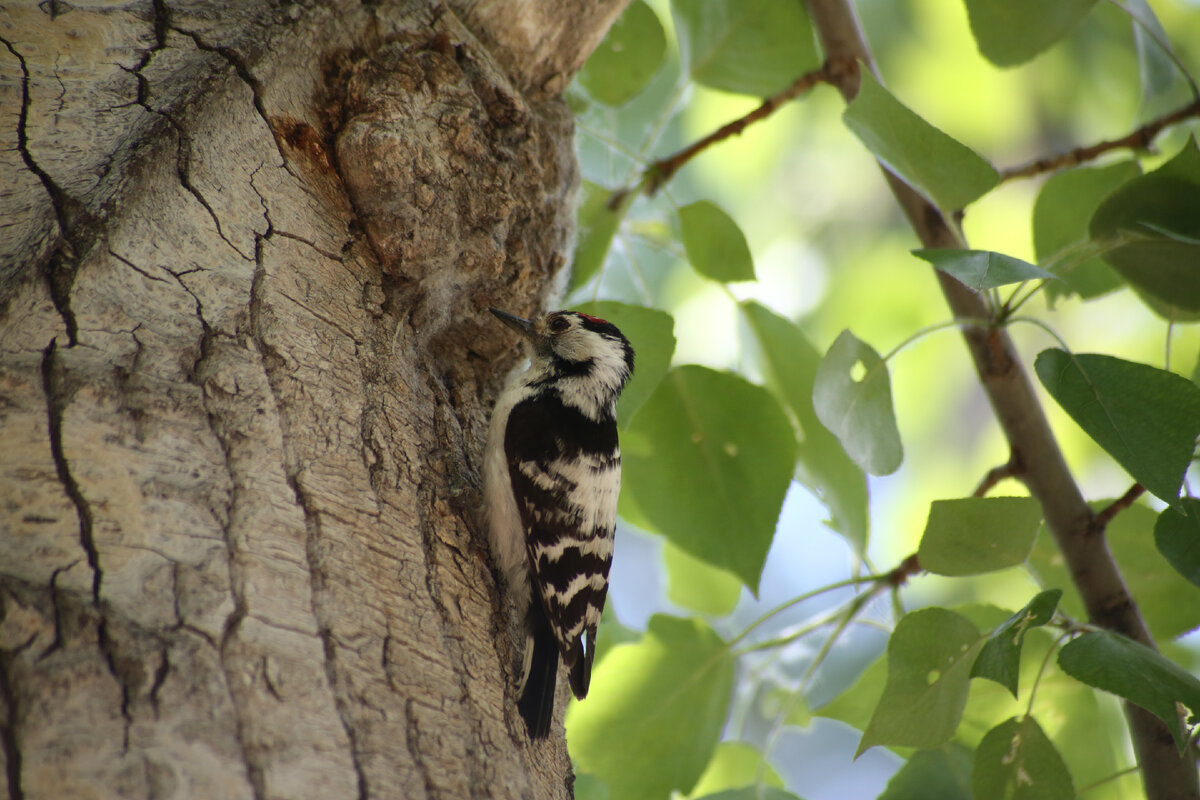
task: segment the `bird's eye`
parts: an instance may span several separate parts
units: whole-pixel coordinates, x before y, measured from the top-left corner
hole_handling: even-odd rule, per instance
[[[554,333],[562,333],[569,329],[570,323],[566,317],[558,316],[549,321],[549,330]]]

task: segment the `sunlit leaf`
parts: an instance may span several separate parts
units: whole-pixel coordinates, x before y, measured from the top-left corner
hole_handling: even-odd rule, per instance
[[[666,35],[656,13],[643,0],[634,0],[619,16],[578,74],[579,81],[596,100],[611,106],[620,106],[642,90],[662,63],[666,54]]]
[[[1051,589],[1038,594],[1021,610],[995,629],[987,638],[971,670],[971,677],[983,677],[1003,685],[1016,697],[1018,693],[1020,658],[1026,632],[1032,628],[1042,626],[1049,622],[1063,593],[1061,589]]]
[[[575,258],[572,264],[568,290],[574,290],[592,278],[605,262],[614,237],[635,196],[634,192],[628,192],[613,203],[613,191],[588,181],[584,181],[577,216],[579,239],[575,252]]]
[[[930,263],[940,270],[954,277],[967,286],[977,291],[1032,280],[1052,279],[1056,276],[1020,259],[991,251],[944,249],[922,249],[913,251],[913,255]]]
[[[1154,714],[1167,725],[1181,753],[1187,745],[1187,734],[1180,723],[1176,703],[1181,703],[1190,710],[1189,724],[1194,724],[1200,711],[1200,680],[1186,670],[1147,647],[1110,631],[1088,632],[1063,646],[1058,657],[1059,666],[1073,677],[1092,686],[1122,697]]]
[[[931,607],[909,613],[899,621],[889,640],[887,651],[887,684],[861,740],[856,755],[876,745],[903,746],[930,748],[939,746],[950,739],[957,727],[967,700],[970,668],[982,643],[980,634],[973,624],[960,615],[943,608]]]
[[[989,732],[977,748],[972,779],[975,800],[1073,800],[1075,793],[1072,779],[1061,755],[1033,717],[1026,716],[1007,720]]]
[[[1141,504],[1135,504],[1121,512],[1110,521],[1105,531],[1105,538],[1131,594],[1136,600],[1141,613],[1156,641],[1167,641],[1200,626],[1200,589],[1179,575],[1159,550],[1150,546],[1159,517],[1155,511]],[[1062,588],[1064,592],[1060,605],[1065,612],[1076,618],[1086,618],[1086,610],[1075,588],[1063,558],[1048,532],[1042,528],[1029,560],[1029,565],[1044,585]],[[1090,504],[1095,512],[1110,504],[1112,500],[1100,500]]]
[[[674,319],[664,311],[612,301],[600,301],[575,305],[575,310],[602,318],[615,324],[629,340],[635,350],[635,370],[618,403],[617,412],[619,426],[623,429],[627,427],[635,414],[658,386],[667,372],[675,349]]]
[[[921,750],[913,754],[889,781],[884,791],[876,800],[963,800],[972,800],[970,783],[972,764],[972,753],[965,747],[956,743],[952,743],[935,750]]]
[[[773,0],[672,0],[671,6],[687,70],[696,82],[716,89],[758,96],[767,96],[782,90],[803,73],[815,68],[819,64],[812,29],[802,3]]]
[[[1020,564],[1029,555],[1042,515],[1040,504],[1032,498],[1018,497],[987,497],[933,501],[917,556],[922,568],[938,574],[953,576],[973,575],[997,570]]]
[[[801,800],[797,796],[782,789],[768,786],[762,787],[755,785],[749,785],[741,788],[723,791],[715,794],[706,795],[702,798],[696,800]]]
[[[699,201],[679,208],[682,239],[689,262],[702,275],[721,282],[730,282],[754,280],[755,276],[752,257],[744,235],[734,220],[717,205],[709,201]]]
[[[1177,155],[1157,170],[1129,181],[1110,195],[1096,210],[1089,227],[1092,238],[1102,241],[1124,234],[1133,234],[1132,240],[1108,251],[1104,257],[1129,283],[1163,303],[1190,312],[1200,311],[1200,215],[1195,210],[1200,207],[1200,151],[1193,137]]]
[[[894,173],[929,198],[943,211],[950,212],[961,209],[993,188],[1000,179],[995,168],[973,151],[933,126],[902,104],[875,80],[869,71],[863,70],[860,92],[842,114],[844,122],[869,150]]]
[[[783,410],[769,392],[735,375],[690,365],[674,368],[634,418],[622,441],[626,490],[655,529],[689,554],[736,574],[750,590],[755,592],[795,463],[795,438]]]
[[[1038,355],[1034,366],[1042,384],[1079,426],[1151,493],[1170,503],[1178,497],[1184,474],[1190,462],[1196,437],[1200,432],[1200,388],[1178,375],[1146,365],[1098,354],[1070,354],[1058,349],[1048,349]]]
[[[722,792],[757,784],[761,773],[763,787],[784,788],[784,782],[777,772],[768,764],[764,764],[764,755],[758,748],[746,742],[724,741],[718,745],[708,766],[689,794],[689,798],[703,798]]]
[[[813,404],[813,387],[821,356],[796,325],[756,302],[749,301],[742,304],[742,309],[760,349],[768,384],[788,406],[802,431],[799,445],[797,479],[817,494],[832,516],[831,527],[847,539],[858,553],[866,548],[868,528],[868,490],[865,474],[847,454],[837,438],[818,420]]]
[[[972,33],[983,56],[997,66],[1008,67],[1024,63],[1048,48],[1069,32],[1088,12],[1097,0],[1058,0],[1048,3],[1043,0],[965,0]]]
[[[837,338],[818,366],[814,380],[813,403],[818,418],[839,440],[852,459],[867,472],[877,475],[889,474],[898,468],[902,460],[902,447],[893,407],[889,377],[885,363],[875,350],[845,329]]]
[[[1200,499],[1192,498],[1184,498],[1178,507],[1169,507],[1161,513],[1154,527],[1154,538],[1158,550],[1181,576],[1200,588]]]
[[[1141,174],[1136,161],[1126,161],[1102,167],[1074,169],[1053,174],[1043,185],[1035,203],[1032,220],[1034,248],[1039,262],[1044,263],[1071,247],[1078,247],[1089,239],[1089,223],[1100,203],[1118,187]],[[1068,255],[1049,267],[1062,281],[1047,283],[1045,290],[1049,301],[1074,293],[1085,299],[1099,296],[1120,287],[1123,282],[1120,276],[1099,257],[1073,259]]]
[[[651,618],[646,635],[640,642],[617,647],[595,668],[587,702],[571,704],[565,721],[572,754],[581,771],[594,774],[607,784],[612,797],[624,800],[660,800],[674,790],[689,792],[709,763],[727,715],[732,691],[734,661],[724,642],[704,622],[657,615]]]
[[[710,615],[723,615],[731,612],[740,598],[742,583],[735,575],[692,556],[668,541],[663,548],[663,559],[667,577],[667,599],[680,607]]]

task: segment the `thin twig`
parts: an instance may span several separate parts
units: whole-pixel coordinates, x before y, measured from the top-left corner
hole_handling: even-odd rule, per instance
[[[973,498],[982,498],[1001,481],[1007,478],[1020,476],[1024,471],[1019,455],[1016,451],[1013,451],[1008,462],[993,468],[987,472],[972,494]]]
[[[745,115],[728,123],[712,133],[671,156],[654,162],[646,171],[645,192],[651,197],[662,185],[669,181],[680,168],[709,147],[732,136],[741,134],[748,126],[769,116],[788,102],[805,93],[818,84],[827,81],[828,63],[801,76],[788,87],[780,92],[765,99],[757,108]]]
[[[1135,483],[1119,498],[1097,513],[1093,521],[1093,530],[1097,532],[1103,531],[1115,516],[1122,511],[1128,508],[1145,492],[1145,488],[1139,483]]]
[[[1118,149],[1148,149],[1160,132],[1171,125],[1192,117],[1200,116],[1200,100],[1195,100],[1190,104],[1149,122],[1124,136],[1113,140],[1107,140],[1088,146],[1077,148],[1066,153],[1040,159],[1019,166],[1001,170],[1000,175],[1002,181],[1041,174],[1080,164],[1094,159],[1107,152]]]

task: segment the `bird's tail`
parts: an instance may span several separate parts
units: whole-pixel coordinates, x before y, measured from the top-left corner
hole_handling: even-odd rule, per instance
[[[528,629],[522,685],[519,690],[518,710],[525,721],[531,738],[543,738],[548,735],[551,726],[559,656],[558,646],[542,607],[541,600],[535,596],[528,612]]]

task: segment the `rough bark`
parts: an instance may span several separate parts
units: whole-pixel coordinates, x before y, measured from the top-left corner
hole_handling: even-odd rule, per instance
[[[562,733],[530,746],[513,706],[511,646],[482,532],[477,529],[478,463],[490,402],[517,353],[484,314],[488,304],[528,313],[548,301],[571,236],[576,178],[569,113],[556,95],[624,3],[541,2],[531,11],[521,3],[250,4],[152,1],[89,5],[48,2],[0,7],[0,615],[0,797],[428,798],[569,796],[571,776]],[[560,24],[527,53],[520,37],[557,13],[583,27],[568,35]]]
[[[1074,584],[1084,600],[1091,622],[1154,648],[1154,642],[1110,552],[1104,534],[1104,526],[1088,506],[1067,465],[1011,339],[1004,330],[964,326],[963,335],[974,364],[1029,491],[1041,504],[1047,525],[1070,570]],[[1168,728],[1148,711],[1127,702],[1126,714],[1148,800],[1195,800],[1200,797],[1196,764],[1192,758],[1180,757]],[[827,57],[844,68],[837,72],[839,88],[848,101],[858,93],[859,83],[856,62],[875,72],[873,61],[849,0],[806,0]],[[885,169],[888,184],[925,248],[959,248],[964,246],[937,208]],[[959,319],[985,319],[992,316],[983,298],[952,277],[940,271],[936,274],[950,309]]]

